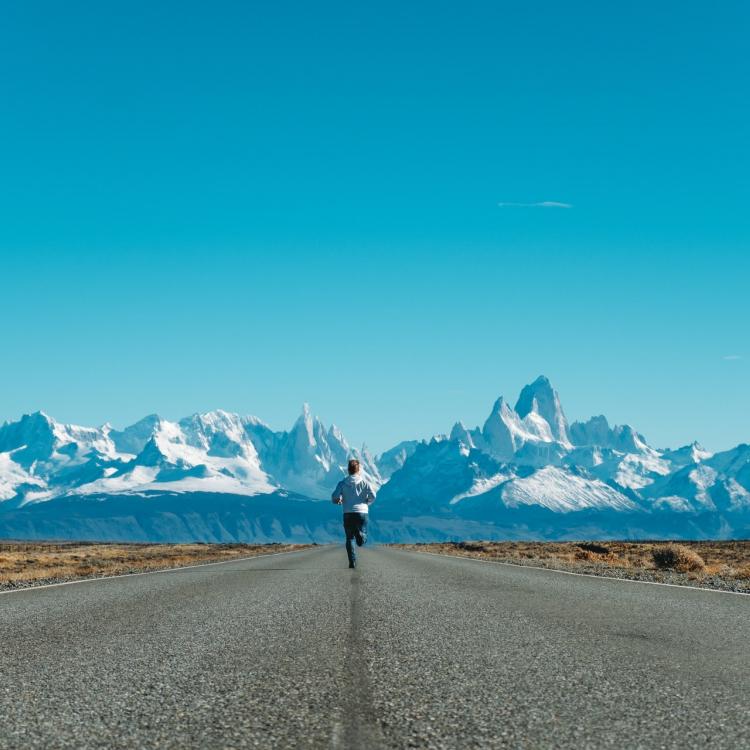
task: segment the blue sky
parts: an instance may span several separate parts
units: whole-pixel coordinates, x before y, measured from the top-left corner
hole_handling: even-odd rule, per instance
[[[258,415],[277,428],[290,426],[304,401],[356,441],[380,451],[400,439],[449,430],[453,421],[482,422],[499,393],[514,400],[522,386],[544,372],[558,389],[570,420],[604,412],[614,422],[630,422],[656,445],[678,445],[697,438],[712,450],[750,441],[750,266],[748,104],[750,7],[744,2],[395,3],[71,2],[8,2],[0,9],[0,313],[3,323],[0,369],[0,420],[40,408],[67,422],[126,424],[154,410],[169,418],[218,407]]]

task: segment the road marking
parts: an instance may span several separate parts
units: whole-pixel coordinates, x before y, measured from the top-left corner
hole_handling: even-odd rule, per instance
[[[685,590],[701,591],[722,594],[730,594],[750,597],[750,593],[730,591],[719,589],[680,584],[676,584],[625,578],[562,570],[553,568],[547,568],[539,566],[527,565],[496,560],[490,560],[462,555],[454,555],[424,551],[408,550],[399,550],[405,552],[412,552],[416,554],[426,554],[446,558],[453,558],[469,560],[478,562],[522,568],[528,570],[535,570],[577,576],[594,578],[600,580],[612,580],[630,583],[645,584],[672,587]]]
[[[149,571],[88,578],[35,586],[31,586],[15,589],[0,591],[0,595],[20,593],[48,588],[87,583],[153,574],[166,573],[189,569],[244,561],[285,554],[291,554],[309,551],[311,549],[302,549],[260,554],[252,556],[188,565]]]

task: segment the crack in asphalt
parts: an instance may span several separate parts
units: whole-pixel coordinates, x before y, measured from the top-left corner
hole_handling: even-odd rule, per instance
[[[359,570],[355,570],[350,577],[349,606],[349,627],[344,668],[344,692],[345,696],[342,720],[335,729],[332,743],[335,750],[368,750],[386,747],[385,739],[375,713],[367,664],[364,657],[365,647],[362,630],[362,594],[361,574]]]

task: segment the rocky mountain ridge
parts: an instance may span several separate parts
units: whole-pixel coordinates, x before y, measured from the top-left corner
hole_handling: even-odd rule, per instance
[[[278,531],[244,531],[241,538],[324,539],[328,508],[312,506],[327,497],[352,456],[361,459],[364,474],[380,493],[372,515],[385,538],[555,538],[578,534],[630,538],[645,534],[705,537],[746,535],[750,527],[750,447],[744,444],[714,455],[694,443],[672,450],[658,450],[630,425],[611,426],[603,415],[569,423],[551,381],[542,376],[523,388],[513,408],[500,396],[482,427],[470,428],[457,421],[447,434],[424,440],[406,440],[375,457],[365,447],[353,449],[335,424],[327,428],[306,406],[290,431],[275,431],[256,417],[246,417],[219,410],[171,422],[153,414],[122,430],[62,425],[41,411],[0,427],[0,536],[13,536],[24,523],[36,535],[34,520],[56,518],[45,533],[76,534],[71,515],[84,520],[98,502],[97,512],[117,506],[119,514],[137,506],[141,519],[168,497],[169,514],[206,516],[219,504],[231,517],[232,499],[249,498],[243,507],[263,507]],[[293,525],[304,504],[304,516],[318,518],[317,531],[304,524]],[[190,537],[190,530],[175,531],[174,524],[166,535]],[[109,521],[105,534],[117,536],[117,524]],[[210,540],[211,534],[204,529],[194,535]],[[144,532],[149,539],[161,532]]]

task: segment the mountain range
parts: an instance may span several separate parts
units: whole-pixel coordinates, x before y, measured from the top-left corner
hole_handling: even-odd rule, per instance
[[[542,376],[523,388],[514,406],[500,396],[483,425],[469,428],[459,421],[445,434],[403,442],[375,457],[365,448],[352,448],[335,424],[327,428],[306,406],[290,431],[276,431],[257,418],[217,410],[172,422],[153,414],[122,430],[61,424],[41,411],[0,426],[0,537],[156,541],[328,541],[340,539],[340,511],[327,501],[350,456],[360,459],[363,473],[379,492],[371,513],[374,538],[384,541],[465,539],[676,538],[738,538],[750,533],[750,447],[746,443],[713,455],[695,443],[672,450],[655,448],[630,425],[611,425],[603,415],[569,424],[555,388]]]

